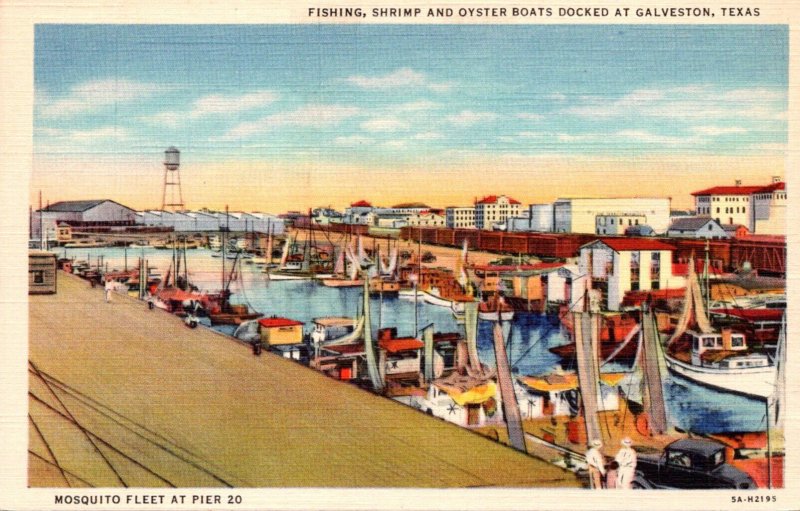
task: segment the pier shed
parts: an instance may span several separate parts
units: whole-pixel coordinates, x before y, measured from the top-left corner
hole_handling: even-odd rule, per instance
[[[53,294],[57,292],[56,254],[44,251],[29,251],[29,294]]]

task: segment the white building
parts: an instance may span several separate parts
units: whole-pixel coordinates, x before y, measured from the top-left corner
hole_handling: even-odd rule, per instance
[[[579,259],[579,272],[587,277],[580,279],[588,281],[582,285],[600,292],[601,306],[612,311],[619,311],[623,300],[627,291],[671,289],[679,289],[685,287],[685,279],[672,274],[672,257],[673,247],[661,241],[651,239],[620,238],[594,241],[581,247]],[[573,291],[573,302],[577,299]]]
[[[445,217],[446,227],[451,228],[475,228],[475,207],[473,206],[463,207],[454,206],[445,208]]]
[[[496,196],[487,196],[475,203],[475,227],[479,229],[491,230],[494,224],[505,224],[508,218],[519,217],[521,210],[521,203],[513,198],[504,195]]]
[[[638,214],[620,213],[604,213],[596,216],[596,224],[595,233],[603,235],[624,235],[626,230],[630,227],[646,225],[646,216]]]
[[[669,225],[670,213],[670,198],[558,198],[553,205],[553,232],[583,233],[596,234],[596,216],[601,215],[606,215],[610,212],[628,217],[642,219],[658,234],[665,233]]]
[[[787,196],[784,182],[777,181],[772,184],[761,189],[753,194],[752,198],[753,204],[753,219],[752,226],[747,225],[751,232],[759,234],[768,234],[785,235],[787,227],[787,218],[786,214],[787,206]]]
[[[742,186],[738,180],[736,186],[718,186],[692,193],[695,198],[695,214],[709,216],[717,220],[722,225],[733,225],[740,224],[746,226],[751,233],[758,234],[777,234],[784,235],[786,231],[786,197],[785,183],[775,176],[772,183],[766,186]]]
[[[41,227],[47,233],[48,239],[54,239],[58,223],[64,223],[70,225],[73,231],[81,231],[81,228],[132,226],[136,224],[136,211],[115,201],[105,200],[61,201],[31,213],[31,234],[34,239],[41,239]]]
[[[441,210],[427,210],[412,214],[407,216],[407,225],[417,227],[445,227],[446,223],[446,219]]]
[[[697,216],[695,217],[679,217],[674,220],[667,232],[667,237],[699,238],[710,239],[722,239],[731,237],[715,219],[707,216]]]

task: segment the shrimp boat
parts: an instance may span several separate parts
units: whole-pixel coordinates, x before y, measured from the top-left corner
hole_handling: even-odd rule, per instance
[[[485,321],[495,321],[499,318],[503,321],[511,321],[514,317],[514,308],[506,302],[502,296],[497,295],[493,295],[486,300],[480,303],[478,307],[478,318]]]
[[[748,348],[744,332],[735,332],[730,328],[723,328],[721,332],[714,330],[706,318],[702,297],[696,275],[690,265],[690,270],[683,312],[675,332],[666,345],[664,356],[667,368],[673,373],[702,385],[720,390],[758,398],[769,398],[775,392],[776,368],[766,354],[754,351]],[[687,329],[692,316],[696,325],[696,330]]]
[[[267,274],[269,279],[273,281],[290,280],[307,280],[332,278],[333,274],[327,271],[330,267],[325,264],[317,256],[318,261],[312,261],[311,247],[310,240],[307,239],[302,253],[290,254],[293,245],[295,245],[295,241],[287,239],[284,245],[281,258],[280,263],[277,269],[266,267],[263,272]]]
[[[342,247],[339,249],[337,258],[334,266],[333,277],[318,278],[322,284],[327,287],[335,287],[339,288],[346,287],[359,287],[363,285],[364,281],[358,278],[358,269],[360,265],[351,247],[343,243]],[[347,264],[348,260],[350,264],[348,272]],[[361,240],[359,236],[359,247],[361,244]]]

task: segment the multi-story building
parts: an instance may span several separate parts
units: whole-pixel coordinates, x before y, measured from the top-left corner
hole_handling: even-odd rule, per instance
[[[741,224],[747,227],[750,232],[757,234],[785,234],[786,226],[786,195],[785,184],[777,175],[771,184],[766,186],[742,186],[740,180],[733,186],[718,186],[692,193],[695,198],[695,214],[709,216],[724,225],[732,225]]]
[[[460,207],[456,206],[453,206],[445,208],[445,223],[447,228],[475,228],[475,207],[473,206]]]
[[[786,213],[787,205],[787,196],[785,187],[785,183],[780,181],[779,178],[773,178],[773,183],[755,192],[752,197],[753,209],[753,218],[752,225],[744,224],[753,232],[759,234],[773,234],[786,235],[787,219]]]
[[[604,213],[596,216],[596,226],[595,233],[605,235],[622,235],[626,234],[626,230],[630,227],[646,225],[646,216],[637,214],[623,213]]]
[[[558,198],[553,205],[553,232],[562,232],[596,234],[597,220],[597,215],[606,215],[610,212],[614,212],[617,217],[624,216],[627,224],[628,216],[633,220],[637,218],[651,227],[658,234],[665,233],[669,225],[670,213],[670,198]]]
[[[407,225],[417,227],[446,227],[446,219],[443,210],[433,209],[412,214],[407,217]]]
[[[497,196],[487,196],[475,203],[475,226],[479,229],[491,230],[495,224],[505,224],[508,218],[519,217],[521,210],[521,203],[513,198],[503,195]]]
[[[579,261],[579,271],[586,283],[581,283],[581,289],[592,289],[599,293],[602,307],[612,311],[620,310],[625,294],[631,291],[678,289],[685,287],[685,278],[672,274],[672,257],[673,247],[661,241],[651,239],[613,238],[591,242],[581,247]],[[574,303],[578,296],[573,291],[572,298]]]

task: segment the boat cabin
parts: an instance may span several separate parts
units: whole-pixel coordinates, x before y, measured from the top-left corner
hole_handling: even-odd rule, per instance
[[[393,381],[400,383],[418,384],[420,379],[423,342],[413,337],[396,337],[396,328],[385,328],[378,331],[379,363],[379,369],[383,380],[388,383]]]
[[[430,386],[426,395],[422,401],[420,407],[425,413],[458,425],[464,427],[479,427],[489,423],[502,421],[502,410],[498,388],[494,380],[483,380],[454,373],[448,377],[435,380]]]
[[[685,333],[691,338],[691,364],[700,367],[723,368],[766,367],[770,364],[766,354],[750,353],[743,333],[735,332],[725,327],[720,333],[699,333],[690,330]]]
[[[519,378],[516,392],[522,418],[536,419],[546,417],[569,416],[575,415],[578,409],[580,400],[577,374],[573,373],[566,374],[551,374],[544,376],[528,376]],[[614,411],[619,409],[619,397],[618,388],[624,377],[625,373],[609,373],[601,375],[600,380],[598,399],[598,411]]]
[[[286,318],[273,316],[268,318],[263,318],[258,321],[259,323],[262,343],[269,346],[303,344],[303,336],[302,327],[304,323]]]

